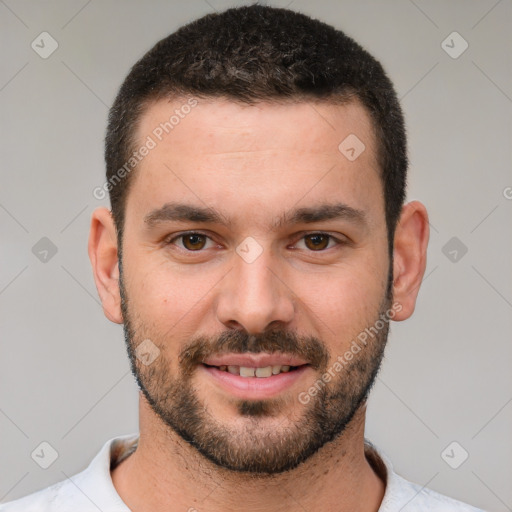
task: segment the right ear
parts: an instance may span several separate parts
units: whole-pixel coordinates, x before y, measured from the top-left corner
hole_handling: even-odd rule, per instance
[[[119,269],[117,239],[115,225],[110,210],[104,207],[99,207],[92,214],[88,246],[88,252],[91,263],[97,290],[101,300],[105,316],[111,321],[115,323],[122,324],[123,320],[121,308],[121,300],[119,286]]]

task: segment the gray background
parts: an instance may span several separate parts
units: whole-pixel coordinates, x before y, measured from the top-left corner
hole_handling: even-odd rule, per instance
[[[408,198],[424,201],[430,213],[431,231],[427,270],[414,317],[404,323],[393,323],[385,363],[370,400],[366,435],[392,460],[396,471],[408,479],[491,511],[512,510],[512,385],[510,332],[512,328],[511,144],[512,76],[511,55],[512,1],[328,1],[312,2],[284,0],[270,3],[297,9],[342,28],[381,60],[395,84],[407,117],[411,162]],[[91,191],[104,183],[103,143],[108,107],[131,65],[157,41],[185,22],[236,3],[215,0],[131,2],[89,0],[50,2],[4,0],[0,2],[0,50],[1,171],[0,208],[1,241],[0,286],[1,360],[0,384],[0,502],[11,500],[70,476],[84,468],[108,438],[138,430],[137,389],[129,370],[121,327],[112,324],[103,316],[86,251],[90,213],[103,202],[94,198]],[[44,60],[30,46],[43,30],[49,32],[60,46]],[[30,456],[46,440],[60,455],[45,471]],[[450,57],[441,43],[456,30],[470,46],[457,58]],[[49,238],[57,249],[56,255],[40,253],[43,236]],[[462,49],[463,40],[450,38],[446,42],[452,53]],[[457,465],[462,459],[466,450],[470,457],[455,470],[446,463]],[[444,452],[454,440],[459,444]]]

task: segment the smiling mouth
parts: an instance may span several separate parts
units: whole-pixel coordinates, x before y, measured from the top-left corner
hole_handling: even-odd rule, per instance
[[[268,378],[283,373],[287,373],[295,371],[303,366],[307,366],[306,364],[297,366],[285,365],[270,365],[262,367],[255,367],[231,365],[219,365],[219,366],[203,363],[204,366],[208,368],[215,368],[222,372],[227,372],[233,375],[249,378]]]
[[[210,378],[218,388],[232,396],[246,400],[260,400],[272,398],[296,386],[312,368],[311,362],[291,354],[279,353],[262,353],[256,354],[252,353],[236,354],[216,354],[206,358],[199,366],[201,373]]]

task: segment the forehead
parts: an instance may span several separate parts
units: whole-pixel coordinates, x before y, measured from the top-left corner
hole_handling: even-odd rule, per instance
[[[337,195],[355,208],[364,209],[376,201],[372,195],[382,195],[375,149],[376,143],[370,117],[366,109],[356,100],[342,105],[320,102],[242,104],[224,99],[196,99],[185,97],[172,100],[161,100],[150,105],[141,117],[137,131],[137,146],[150,144],[151,148],[137,166],[130,194],[137,197],[136,204],[148,210],[177,199],[192,199],[221,210],[221,204],[248,209],[252,205],[271,213],[273,205],[282,209],[288,201],[291,205],[300,201],[302,196],[324,200]]]
[[[296,154],[309,153],[332,153],[349,134],[356,135],[366,145],[366,156],[373,155],[375,143],[372,123],[367,110],[357,99],[343,104],[336,104],[324,101],[280,102],[262,102],[250,105],[223,99],[195,99],[189,96],[172,100],[162,100],[149,104],[138,123],[137,140],[142,143],[145,137],[150,136],[160,145],[180,145],[183,150],[193,141],[195,153],[216,152],[236,152],[267,149],[280,151],[293,150]],[[307,142],[307,145],[298,145],[297,142]]]

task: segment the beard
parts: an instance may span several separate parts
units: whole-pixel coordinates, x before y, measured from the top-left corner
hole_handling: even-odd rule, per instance
[[[260,475],[276,474],[293,469],[317,452],[326,444],[338,438],[348,427],[355,414],[365,403],[380,369],[389,330],[388,320],[375,335],[328,383],[324,382],[306,404],[288,396],[261,400],[247,400],[237,399],[233,401],[241,420],[229,424],[221,420],[197,394],[192,382],[196,369],[208,356],[221,353],[278,352],[290,354],[305,359],[318,374],[318,384],[322,375],[332,367],[338,355],[331,356],[324,342],[314,336],[302,336],[284,329],[273,329],[254,336],[240,330],[230,330],[213,337],[201,336],[190,340],[178,355],[179,371],[174,376],[166,350],[170,340],[165,336],[153,336],[139,318],[136,326],[124,285],[121,262],[119,280],[125,339],[132,372],[146,400],[164,425],[192,446],[203,456],[216,465],[229,470]],[[136,347],[148,337],[160,350],[158,357],[149,365],[143,364],[136,355]],[[389,275],[386,297],[381,302],[378,315],[368,327],[377,323],[391,306],[392,275]],[[291,410],[291,414],[284,414],[287,409]]]

